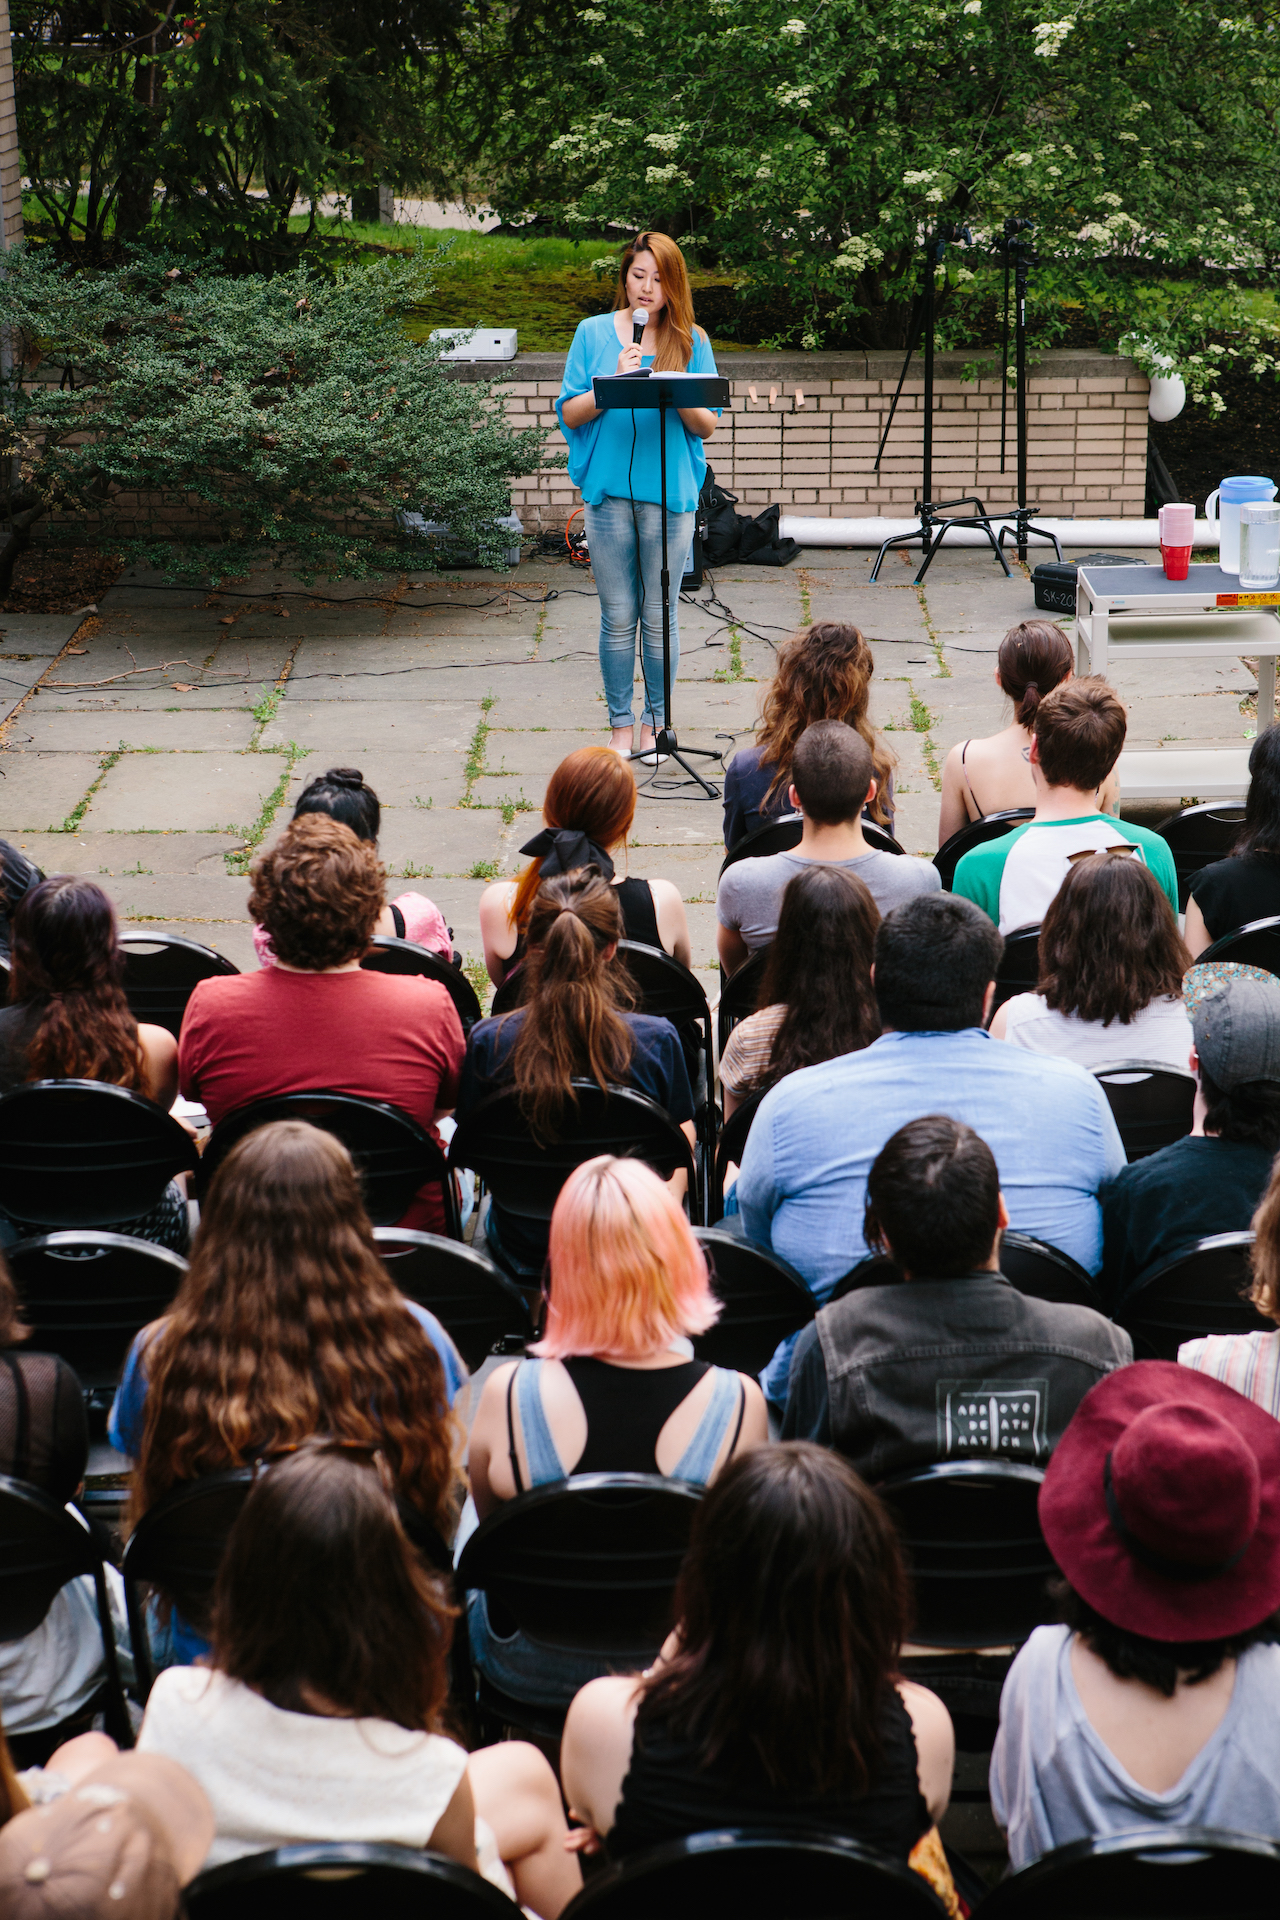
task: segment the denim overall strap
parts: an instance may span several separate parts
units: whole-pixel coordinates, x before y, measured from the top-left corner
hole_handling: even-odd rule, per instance
[[[541,1397],[541,1372],[545,1362],[536,1358],[527,1358],[518,1363],[515,1377],[517,1406],[532,1486],[561,1480],[567,1477],[548,1425]]]
[[[672,1477],[696,1484],[705,1484],[714,1468],[729,1424],[736,1411],[740,1430],[745,1404],[745,1394],[737,1373],[729,1369],[714,1368],[715,1383],[709,1404],[689,1445],[673,1470]]]

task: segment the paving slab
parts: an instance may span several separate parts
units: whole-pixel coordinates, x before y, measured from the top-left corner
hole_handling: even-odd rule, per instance
[[[34,833],[18,835],[17,843],[44,872],[121,876],[140,868],[155,874],[223,877],[225,873],[224,855],[244,845],[241,837],[219,834],[168,832],[102,832],[83,829],[74,833]]]
[[[93,796],[84,820],[91,831],[181,828],[195,832],[247,827],[255,821],[266,798],[275,788],[287,763],[276,753],[244,754],[214,750],[200,753],[127,752],[107,773]]]
[[[97,753],[45,752],[33,750],[0,752],[0,833],[11,838],[24,831],[43,831],[55,828],[71,814],[101,771],[102,757]]]
[[[161,711],[123,707],[110,711],[64,711],[42,701],[32,702],[8,732],[7,746],[32,746],[45,750],[106,752],[115,747],[125,732],[132,747],[204,750],[223,744],[233,752],[247,748],[258,724],[249,710],[239,709]]]
[[[478,865],[499,862],[504,823],[497,809],[433,809],[429,812],[400,808],[384,814],[379,850],[388,869],[402,875],[409,865],[419,870],[431,868],[431,876],[469,876]]]
[[[0,614],[0,662],[38,659],[45,661],[56,656],[84,621],[84,613],[47,615],[27,613]]]

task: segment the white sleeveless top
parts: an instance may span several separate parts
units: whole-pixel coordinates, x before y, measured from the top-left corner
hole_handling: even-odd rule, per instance
[[[1192,1026],[1181,997],[1154,999],[1127,1024],[1114,1020],[1107,1025],[1050,1009],[1040,994],[1024,992],[1006,1002],[1005,1041],[1023,1049],[1073,1060],[1089,1071],[1128,1062],[1159,1064],[1184,1073],[1189,1072],[1189,1057],[1193,1041]]]
[[[1002,1691],[999,1728],[989,1770],[995,1820],[1007,1830],[1011,1865],[1018,1870],[1052,1849],[1082,1838],[1098,1838],[1143,1826],[1211,1827],[1274,1838],[1280,1833],[1280,1645],[1252,1646],[1239,1659],[1231,1701],[1220,1723],[1173,1788],[1161,1794],[1140,1786],[1121,1765],[1088,1721],[1070,1669],[1071,1630],[1061,1625],[1037,1628],[1015,1658]]]

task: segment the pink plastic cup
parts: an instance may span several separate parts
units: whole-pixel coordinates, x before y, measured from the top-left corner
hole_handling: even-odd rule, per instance
[[[1165,577],[1172,581],[1184,581],[1188,579],[1190,559],[1192,549],[1190,544],[1182,545],[1169,545],[1162,541],[1161,548]]]
[[[1194,534],[1195,507],[1193,503],[1167,503],[1159,509],[1159,537],[1162,544],[1174,548],[1193,544]]]

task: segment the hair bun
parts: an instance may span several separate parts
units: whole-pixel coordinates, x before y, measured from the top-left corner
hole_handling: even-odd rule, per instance
[[[364,783],[362,771],[357,769],[343,767],[328,770],[322,777],[323,783],[344,788],[359,790],[363,789]]]

